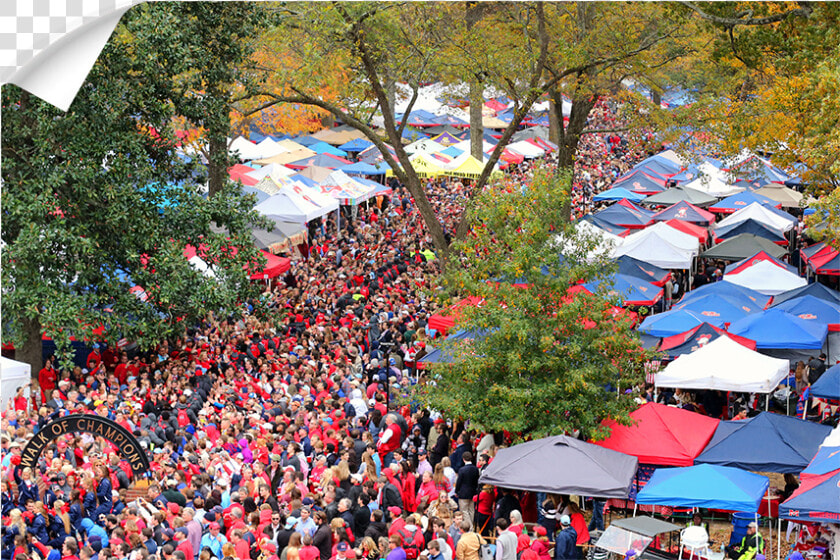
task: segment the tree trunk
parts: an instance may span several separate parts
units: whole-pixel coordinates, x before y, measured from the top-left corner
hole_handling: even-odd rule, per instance
[[[483,114],[483,84],[476,79],[470,82],[470,137],[471,155],[480,162],[484,162],[483,143],[483,124],[482,120]]]
[[[659,107],[661,103],[661,95],[658,91],[654,90],[652,90],[652,100],[653,104],[657,107]]]
[[[212,197],[216,194],[221,191],[224,186],[227,176],[227,146],[226,135],[221,136],[214,134],[209,138],[208,171],[208,182],[209,196]]]
[[[589,114],[597,102],[598,96],[593,94],[588,96],[573,96],[568,126],[563,125],[562,109],[559,111],[555,110],[550,122],[555,125],[558,131],[558,164],[557,173],[568,172],[573,175],[575,157],[580,138],[586,126]],[[571,221],[571,201],[572,193],[571,190],[565,200],[564,214],[567,220]],[[562,107],[562,99],[559,92],[552,91],[551,100],[555,107]],[[570,189],[573,184],[573,180],[569,182]]]
[[[37,379],[38,373],[43,366],[42,345],[42,335],[40,322],[38,318],[32,319],[25,315],[21,321],[23,333],[23,342],[22,347],[15,353],[15,359],[22,362],[27,363],[31,366],[31,374],[33,379]]]
[[[563,124],[562,105],[562,97],[555,88],[550,88],[548,93],[549,97],[549,141],[555,144],[559,144],[559,138],[560,132],[559,127]],[[561,103],[559,107],[555,102],[555,99],[561,99]]]

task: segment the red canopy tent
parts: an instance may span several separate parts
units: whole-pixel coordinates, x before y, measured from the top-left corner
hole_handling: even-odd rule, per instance
[[[252,177],[246,175],[255,170],[247,165],[240,164],[236,164],[228,169],[230,180],[234,182],[239,181],[244,185],[249,186],[255,186],[259,181]]]
[[[428,327],[437,331],[444,336],[455,324],[460,315],[460,311],[464,306],[480,307],[484,301],[482,298],[475,296],[469,296],[454,304],[448,308],[449,315],[445,315],[441,313],[435,314],[429,317]]]
[[[675,229],[693,236],[697,238],[700,243],[704,244],[708,242],[709,232],[707,228],[677,219],[669,219],[665,223]]]
[[[613,421],[604,421],[604,425],[612,427],[611,437],[593,444],[638,457],[640,464],[647,464],[669,466],[690,466],[694,464],[694,460],[704,449],[712,437],[719,424],[719,420],[685,410],[656,403],[645,403],[630,415],[635,423],[630,426],[622,426]]]
[[[252,280],[261,280],[274,278],[288,271],[291,266],[291,260],[288,258],[276,256],[264,250],[260,250],[268,262],[266,266],[263,270],[252,273],[249,277]],[[190,259],[197,256],[203,260],[207,260],[206,247],[200,247],[201,254],[198,254],[196,248],[189,244],[185,246],[183,253],[186,259]],[[236,248],[232,247],[233,254],[235,254]]]

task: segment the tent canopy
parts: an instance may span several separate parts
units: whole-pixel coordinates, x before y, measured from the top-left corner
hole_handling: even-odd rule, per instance
[[[646,485],[636,496],[636,503],[680,507],[697,507],[748,512],[757,512],[761,500],[769,487],[769,478],[735,468],[710,465],[697,465],[688,467],[657,469]]]
[[[666,180],[655,174],[649,170],[636,170],[616,180],[613,184],[613,188],[622,188],[637,194],[640,200],[649,195],[660,193],[666,190]]]
[[[606,283],[611,285],[605,288],[607,295],[621,298],[622,306],[627,306],[654,305],[661,297],[663,292],[663,288],[646,281],[633,276],[629,276],[618,273],[604,280]],[[603,282],[598,280],[584,284],[585,288],[592,293],[596,292]]]
[[[726,282],[714,282],[695,289],[685,294],[679,303],[682,304],[710,295],[729,297],[739,303],[743,303],[750,307],[755,307],[758,309],[764,309],[770,301],[771,298],[751,289],[739,285]]]
[[[689,250],[682,249],[672,244],[658,232],[654,231],[644,237],[639,238],[631,245],[623,244],[615,249],[614,256],[628,255],[638,260],[666,269],[689,269],[696,254]]]
[[[499,451],[492,462],[481,475],[480,482],[500,487],[541,492],[608,498],[626,498],[638,465],[636,458],[566,436],[554,436],[513,446]]]
[[[771,228],[785,232],[793,228],[797,222],[796,218],[785,212],[767,206],[757,202],[754,202],[726,217],[717,224],[717,227],[724,227],[739,223],[749,219],[753,219]]]
[[[783,256],[787,251],[772,242],[760,237],[745,233],[729,239],[707,250],[700,255],[705,258],[728,260],[739,260],[750,257],[758,252],[763,251],[775,258]]]
[[[771,296],[807,285],[807,280],[792,272],[778,266],[772,262],[764,260],[756,263],[749,267],[725,274],[723,278],[725,282],[748,287],[766,295]]]
[[[613,421],[604,421],[605,425],[611,427],[611,435],[607,439],[597,442],[596,445],[637,457],[640,463],[647,464],[675,466],[688,466],[693,465],[694,458],[702,452],[716,430],[719,420],[685,410],[651,402],[643,405],[629,415],[635,424],[626,427]]]
[[[660,387],[691,389],[707,389],[728,391],[768,393],[774,390],[789,373],[790,361],[762,355],[743,346],[727,337],[720,337],[692,353],[683,355],[666,366],[664,370],[655,374],[655,386]]]
[[[829,331],[840,331],[840,302],[834,302],[821,299],[811,295],[807,295],[787,300],[772,308],[782,310],[804,320],[827,325]]]
[[[782,207],[779,203],[765,196],[749,191],[746,191],[730,196],[711,206],[709,210],[713,212],[729,214],[733,213],[754,203],[757,203],[777,208]]]
[[[840,292],[827,287],[821,283],[815,282],[803,287],[791,290],[778,295],[774,296],[773,301],[774,306],[778,305],[787,300],[807,295],[811,295],[819,299],[832,302],[840,302]]]
[[[697,206],[707,206],[717,201],[717,198],[697,190],[679,185],[645,198],[642,202],[647,205],[668,206],[682,202],[687,202]]]
[[[757,472],[798,473],[802,471],[816,454],[821,443],[831,431],[831,427],[792,417],[767,412],[763,412],[749,420],[721,422],[715,434],[706,449],[697,457],[696,462],[735,467]]]
[[[635,202],[641,202],[645,197],[628,190],[622,187],[616,187],[600,192],[593,197],[593,201],[616,201],[626,199]]]
[[[733,224],[726,226],[714,228],[714,236],[716,240],[725,240],[745,233],[754,235],[765,239],[779,245],[787,245],[788,242],[782,231],[771,228],[760,222],[754,219],[749,219],[742,222]]]
[[[820,377],[817,382],[813,383],[810,390],[813,397],[840,400],[840,364],[837,364],[827,369]]]
[[[779,508],[779,517],[789,519],[799,522],[818,522],[836,524],[840,513],[840,469],[829,473],[803,479],[799,487]]]
[[[737,273],[761,261],[768,261],[783,269],[793,273],[797,272],[796,268],[778,259],[772,257],[765,252],[761,251],[753,256],[731,264],[726,267],[725,272],[726,274]]]
[[[760,308],[747,301],[732,296],[709,293],[709,294],[683,301],[676,305],[672,309],[691,311],[715,324],[719,322],[732,323],[760,311]]]
[[[670,272],[663,269],[638,260],[630,256],[625,255],[617,258],[618,268],[618,273],[624,275],[638,278],[657,286],[662,286],[666,283],[670,276]]]
[[[778,308],[772,308],[760,313],[752,315],[733,323],[728,330],[732,333],[755,340],[758,349],[808,349],[819,350],[823,348],[828,330],[827,325],[818,323],[797,317]]]
[[[708,225],[714,222],[714,214],[711,213],[688,202],[682,201],[675,204],[661,211],[652,217],[653,221],[665,221],[675,219],[701,225]]]
[[[0,407],[4,412],[8,407],[10,400],[13,399],[19,387],[26,387],[31,381],[31,367],[28,363],[20,362],[1,356],[0,357]],[[28,398],[28,389],[25,392]]]
[[[640,332],[651,336],[660,337],[667,337],[676,336],[692,329],[696,328],[705,322],[710,322],[719,326],[723,326],[723,321],[718,318],[707,318],[693,311],[672,309],[666,312],[650,315],[644,319],[638,328]]]
[[[662,339],[659,349],[667,354],[669,358],[674,359],[678,356],[696,351],[696,350],[721,336],[727,336],[742,345],[751,350],[755,350],[756,346],[756,342],[746,338],[735,335],[706,322],[692,329],[683,333]]]
[[[627,204],[623,204],[619,202],[608,207],[594,214],[593,217],[611,224],[622,226],[628,228],[636,228],[643,227],[650,223],[653,213],[638,207],[631,203]]]

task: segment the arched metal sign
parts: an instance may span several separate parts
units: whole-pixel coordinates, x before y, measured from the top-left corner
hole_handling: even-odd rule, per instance
[[[119,449],[120,453],[130,465],[135,476],[144,476],[150,469],[149,461],[144,450],[132,433],[110,419],[88,414],[73,414],[58,418],[43,426],[39,432],[31,439],[22,452],[19,468],[29,467],[35,469],[38,458],[50,442],[66,434],[79,432],[88,433],[106,439]]]

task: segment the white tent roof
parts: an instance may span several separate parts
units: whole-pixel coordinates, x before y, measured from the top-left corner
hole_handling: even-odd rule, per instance
[[[729,184],[724,174],[705,161],[697,167],[704,173],[683,186],[695,189],[715,197],[722,198],[727,197],[741,192],[745,189],[739,187],[735,187]]]
[[[291,184],[283,185],[278,192],[262,202],[256,205],[254,209],[261,214],[268,216],[277,221],[282,221],[294,223],[304,223],[320,217],[338,209],[338,201],[320,194],[302,184],[296,182]]]
[[[0,410],[5,411],[7,408],[10,400],[14,397],[16,392],[19,387],[25,387],[31,380],[31,368],[29,364],[13,360],[0,356]],[[29,395],[29,389],[25,389],[24,393],[27,397],[27,402]]]
[[[408,154],[425,153],[431,154],[446,149],[446,147],[439,143],[431,139],[424,138],[407,145],[404,149]]]
[[[534,145],[524,140],[514,142],[508,145],[507,149],[519,154],[526,158],[536,158],[545,154],[545,150]]]
[[[471,141],[468,139],[452,145],[452,146],[461,151],[467,153],[471,153]],[[491,144],[484,139],[482,142],[482,149],[485,154],[491,153],[495,147],[495,144]],[[445,149],[443,146],[441,149]]]
[[[584,259],[589,263],[601,257],[610,258],[613,252],[623,243],[624,239],[602,229],[587,221],[582,220],[575,223],[575,231],[576,235],[569,237],[562,235],[555,236],[553,243],[565,257],[578,257]],[[594,237],[595,246],[589,251],[587,240]]]
[[[234,152],[238,152],[240,156],[238,156],[241,161],[246,161],[258,158],[260,151],[256,144],[248,140],[241,136],[240,136],[229,142],[228,149],[230,154],[234,156]]]
[[[269,158],[279,154],[292,151],[281,145],[270,138],[267,137],[255,146],[258,151],[257,156],[251,159],[260,159]]]
[[[643,229],[626,236],[624,240],[623,246],[631,250],[635,245],[640,243],[649,236],[656,235],[667,240],[671,245],[680,249],[693,252],[695,255],[699,253],[699,238],[681,231],[671,226],[664,222],[656,222],[656,223]]]
[[[807,285],[807,280],[768,261],[760,261],[734,274],[726,274],[722,280],[755,290],[763,294],[772,296]]]
[[[791,230],[795,224],[795,219],[786,218],[776,213],[759,203],[755,202],[737,211],[720,221],[717,225],[718,228],[740,223],[749,219],[753,219],[771,228],[784,232]]]
[[[631,246],[624,244],[616,249],[614,257],[626,255],[661,268],[670,269],[690,269],[694,254],[691,250],[681,249],[671,244],[657,232],[654,232]]]
[[[674,151],[669,149],[664,151],[657,154],[656,155],[667,159],[681,166],[685,166],[686,163],[681,156]]]
[[[259,181],[260,180],[266,177],[270,177],[276,181],[291,176],[297,172],[283,165],[272,163],[247,173],[246,175]]]
[[[664,370],[655,374],[655,386],[660,387],[691,389],[707,389],[729,391],[767,393],[772,392],[789,373],[790,360],[769,357],[749,349],[724,335],[690,353],[681,356],[666,366]]]
[[[833,429],[821,444],[821,447],[835,447],[840,446],[840,426]]]

